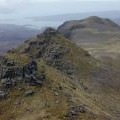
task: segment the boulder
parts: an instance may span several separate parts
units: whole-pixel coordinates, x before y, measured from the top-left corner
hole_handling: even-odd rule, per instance
[[[67,115],[65,115],[69,120],[73,120],[77,118],[77,116],[81,113],[85,113],[86,111],[85,107],[81,105],[82,106],[73,106],[69,108]]]
[[[31,90],[25,92],[25,97],[30,96],[32,96],[35,92]]]

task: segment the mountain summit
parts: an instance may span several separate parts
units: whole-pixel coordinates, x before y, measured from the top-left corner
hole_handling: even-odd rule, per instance
[[[104,29],[102,30],[107,29],[108,29],[112,28],[110,29],[114,28],[118,29],[119,28],[120,30],[120,27],[115,23],[111,20],[109,19],[101,18],[96,16],[92,16],[85,19],[81,20],[74,20],[65,22],[65,23],[58,28],[58,31],[62,32],[61,33],[66,31],[67,30],[72,30],[86,28],[93,28],[101,30]]]
[[[101,24],[111,27],[118,27],[118,25],[111,20],[107,18],[108,19],[98,17],[96,16],[93,16],[89,17],[83,20],[81,20],[82,24],[90,25],[94,24],[92,25],[97,24],[98,24],[101,25],[99,24],[103,25]]]
[[[120,26],[113,22],[112,20],[98,17],[94,16],[81,20],[78,20],[68,21],[63,24],[62,25],[58,27],[58,31],[66,37],[72,40],[78,44],[83,43],[93,43],[107,41],[113,39],[114,36],[118,36],[118,32],[120,32]]]

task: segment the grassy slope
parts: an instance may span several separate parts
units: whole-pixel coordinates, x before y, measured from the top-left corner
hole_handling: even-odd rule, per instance
[[[84,120],[106,120],[110,118],[117,120],[118,113],[120,108],[119,107],[119,102],[120,98],[119,94],[114,91],[111,89],[105,88],[101,88],[102,86],[95,91],[93,90],[89,90],[85,91],[80,87],[74,86],[69,78],[62,73],[55,69],[51,67],[47,66],[43,63],[38,63],[41,65],[45,65],[47,78],[42,88],[38,88],[26,86],[22,85],[22,90],[13,89],[10,93],[10,97],[9,99],[5,101],[1,101],[0,105],[1,111],[1,113],[0,120],[15,120],[13,119],[22,120],[48,120],[46,119],[55,120],[62,120],[66,119],[64,116],[67,112],[68,109],[71,104],[71,103],[77,105],[84,105],[87,110],[88,111],[84,114],[79,114],[77,120],[83,119]],[[33,90],[36,92],[34,96],[28,97],[24,97],[24,92],[27,90]],[[62,90],[59,89],[60,85],[62,88]],[[58,96],[55,95],[55,92],[57,92]]]
[[[98,63],[95,59],[88,55],[89,56],[85,55],[88,53],[82,49],[78,47],[73,43],[69,42],[69,40],[65,38],[60,35],[55,35],[57,36],[53,36],[50,38],[45,38],[46,41],[47,39],[49,45],[45,48],[46,50],[42,57],[42,59],[46,59],[49,55],[51,51],[51,49],[55,50],[58,49],[60,53],[64,54],[63,57],[60,62],[61,65],[65,65],[65,63],[70,65],[74,66],[76,70],[80,72],[77,74],[85,74],[89,72],[91,71],[89,70],[95,69],[98,65],[99,67],[99,61]],[[39,38],[33,38],[30,40],[25,44],[21,46],[17,49],[17,55],[20,51],[21,54],[26,48],[28,48],[30,43],[32,43],[31,41],[37,42],[35,41],[40,41],[44,38],[37,39]],[[36,56],[36,54],[39,50],[36,48],[36,44],[33,44],[28,53],[27,52],[27,56]]]
[[[110,42],[104,42],[97,44],[99,43],[90,43],[82,44],[82,47],[88,51],[89,51],[90,54],[96,58],[100,60],[104,63],[111,67],[111,69],[116,69],[114,70],[120,72],[120,65],[119,61],[120,57],[120,40],[118,39],[113,39],[115,40],[111,40]]]

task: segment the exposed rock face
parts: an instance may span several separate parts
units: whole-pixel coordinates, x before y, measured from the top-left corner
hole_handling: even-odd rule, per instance
[[[16,62],[11,62],[11,60],[7,60],[5,63],[3,60],[4,65],[3,66],[5,67],[2,67],[1,76],[1,84],[2,84],[1,88],[3,89],[7,89],[11,88],[15,86],[20,82],[25,83],[23,82],[28,83],[29,83],[29,85],[40,86],[44,85],[43,84],[44,79],[45,81],[45,72],[46,71],[42,71],[40,75],[38,75],[36,74],[37,70],[37,62],[33,60],[30,60],[30,61],[27,65],[23,66],[18,66],[14,63]],[[45,68],[43,69],[45,70]]]

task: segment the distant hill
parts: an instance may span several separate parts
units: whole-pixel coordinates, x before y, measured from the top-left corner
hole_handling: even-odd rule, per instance
[[[0,54],[4,53],[8,50],[13,47],[17,47],[15,46],[17,45],[24,41],[24,40],[29,38],[41,32],[39,31],[41,30],[32,29],[21,25],[5,24],[0,24]]]
[[[74,41],[78,43],[78,44],[80,43],[84,43],[89,42],[87,43],[94,42],[100,42],[107,41],[113,38],[114,36],[119,37],[120,37],[120,33],[119,35],[120,30],[120,26],[113,22],[113,21],[109,19],[105,19],[98,17],[94,16],[81,20],[74,20],[65,22],[64,24],[58,27],[58,31],[62,34]]]
[[[62,14],[58,15],[44,16],[38,17],[40,16],[33,17],[29,18],[31,17],[27,18],[28,19],[32,19],[36,21],[51,21],[55,22],[58,21],[63,22],[71,20],[79,20],[84,19],[90,16],[98,16],[103,18],[107,18],[111,19],[116,22],[119,23],[117,20],[119,19],[120,21],[120,15],[119,17],[120,11],[101,11],[99,12],[89,12],[83,13],[85,12],[81,13],[83,12],[79,13],[74,13]]]

